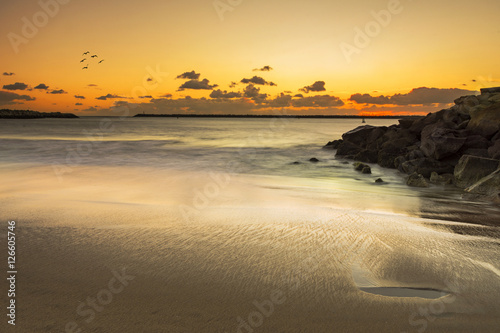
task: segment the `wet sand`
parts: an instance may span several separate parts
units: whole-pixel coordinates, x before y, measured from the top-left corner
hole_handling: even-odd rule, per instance
[[[119,175],[111,168],[83,168],[77,168],[59,184],[49,177],[39,177],[48,170],[37,169],[31,176],[18,177],[24,170],[1,173],[1,220],[16,219],[18,226],[18,309],[17,326],[13,329],[2,322],[6,332],[123,332],[483,332],[496,332],[500,324],[500,286],[499,239],[487,232],[464,235],[453,232],[456,222],[417,218],[391,211],[379,212],[351,208],[322,195],[315,186],[280,186],[267,178],[235,176],[207,203],[195,209],[178,210],[183,206],[191,207],[195,189],[212,183],[208,175],[134,169]],[[8,288],[5,280],[0,285],[3,291]],[[429,296],[429,290],[442,294]],[[408,289],[415,292],[409,298]]]

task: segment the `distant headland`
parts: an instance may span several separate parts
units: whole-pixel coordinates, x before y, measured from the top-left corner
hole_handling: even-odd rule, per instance
[[[50,112],[42,112],[27,110],[16,110],[2,109],[0,112],[0,119],[28,119],[51,118],[80,118],[72,113]]]
[[[137,114],[133,117],[156,117],[191,118],[298,118],[321,119],[398,119],[410,117],[414,116],[370,116],[348,115],[285,115],[279,114],[263,115],[247,114],[243,115],[229,114]]]

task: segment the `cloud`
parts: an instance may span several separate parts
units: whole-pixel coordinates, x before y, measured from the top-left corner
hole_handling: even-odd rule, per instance
[[[271,107],[287,107],[291,105],[292,100],[292,96],[287,94],[281,93],[280,95],[275,98],[271,100],[266,101],[265,104]]]
[[[469,95],[477,93],[477,91],[454,88],[445,89],[437,88],[419,87],[421,88],[416,88],[405,94],[395,94],[391,96],[372,96],[369,94],[355,94],[350,97],[349,100],[361,104],[373,104],[382,105],[386,104],[397,105],[417,105],[442,104],[448,104],[457,98],[464,95]]]
[[[251,98],[255,100],[259,100],[260,101],[266,99],[268,95],[266,94],[260,94],[260,88],[255,87],[253,84],[249,84],[244,90],[244,97]]]
[[[144,96],[139,96],[140,99],[144,99],[151,98],[153,97],[150,95],[146,95]]]
[[[236,87],[238,83],[233,81],[232,81],[229,86],[231,88],[235,88]]]
[[[160,96],[160,97],[165,98],[171,98],[172,96],[172,94],[168,93],[165,94]]]
[[[108,93],[107,95],[101,96],[94,99],[101,100],[113,99],[120,98],[124,98],[126,97],[119,96],[115,94],[110,94]]]
[[[49,93],[52,94],[67,94],[67,92],[62,89],[58,89],[60,90],[53,90]]]
[[[15,73],[9,72],[4,72],[3,75],[6,76],[11,76],[15,75]]]
[[[12,104],[16,101],[22,101],[20,100],[29,101],[34,101],[36,98],[26,95],[20,95],[15,93],[4,91],[0,91],[0,105],[11,104]]]
[[[210,95],[211,98],[224,98],[228,99],[235,98],[239,98],[243,95],[239,92],[229,92],[218,89],[219,90],[213,90],[211,94]]]
[[[80,99],[85,99],[85,96],[78,95],[74,95],[75,98]]]
[[[203,90],[211,90],[219,85],[211,85],[209,84],[209,80],[205,79],[204,80],[200,81],[196,79],[192,79],[192,80],[187,81],[179,87],[178,91],[182,91],[186,89]]]
[[[246,84],[250,83],[258,85],[263,85],[276,86],[276,84],[272,82],[269,82],[262,78],[262,77],[255,76],[250,79],[246,79],[246,78],[243,79],[239,82]]]
[[[80,106],[84,104],[81,103],[75,103],[75,105]]]
[[[10,90],[25,90],[28,86],[26,84],[19,82],[17,82],[13,84],[5,85],[4,84],[3,89]]]
[[[305,97],[301,94],[295,94],[294,97],[298,98],[302,98]]]
[[[198,80],[200,76],[200,73],[196,73],[194,70],[190,72],[186,72],[177,76],[176,78],[179,79],[185,79],[194,80]]]
[[[259,69],[253,69],[253,71],[262,71],[260,72],[272,71],[273,69],[273,68],[267,65]]]
[[[99,110],[95,107],[92,106],[88,108],[83,110],[82,111],[94,112]]]
[[[309,86],[306,86],[298,90],[305,92],[306,93],[312,92],[310,91],[316,92],[325,91],[325,82],[323,81],[316,81],[316,82]]]
[[[295,107],[339,107],[345,104],[340,98],[334,96],[326,95],[319,96],[315,96],[305,97],[298,99],[292,100],[292,105]]]
[[[35,87],[33,88],[35,89],[46,90],[50,87],[42,83],[40,84]]]

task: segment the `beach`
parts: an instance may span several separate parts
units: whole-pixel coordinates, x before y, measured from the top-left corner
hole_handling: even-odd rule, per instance
[[[232,122],[230,139],[218,131],[207,131],[208,123],[198,141],[195,129],[183,138],[174,136],[176,126],[202,127],[189,119],[158,135],[149,127],[147,142],[134,140],[141,127],[153,126],[142,120],[125,124],[116,123],[114,132],[104,135],[100,146],[76,163],[66,164],[67,152],[80,143],[89,143],[79,129],[58,138],[51,132],[35,131],[8,137],[12,151],[5,152],[0,174],[0,214],[6,234],[6,221],[16,220],[17,262],[16,326],[5,330],[15,332],[409,332],[495,332],[499,325],[500,306],[497,297],[500,286],[498,225],[493,224],[498,213],[493,204],[464,201],[453,188],[414,189],[407,187],[398,172],[373,165],[373,175],[362,175],[353,170],[352,164],[321,149],[321,136],[337,136],[355,123],[319,125],[312,120],[287,126],[274,147],[264,140],[248,143],[247,134],[268,124],[268,119],[241,125],[239,133]],[[310,142],[300,139],[310,128],[317,128]],[[84,130],[95,127],[101,119],[85,120]],[[454,214],[454,204],[469,214]],[[239,154],[231,147],[243,148],[246,154]],[[62,120],[50,120],[52,129]],[[27,148],[15,150],[15,141]],[[380,176],[387,184],[374,184]],[[5,279],[0,288],[9,289]],[[314,156],[320,163],[308,162]],[[212,128],[224,128],[216,122]]]

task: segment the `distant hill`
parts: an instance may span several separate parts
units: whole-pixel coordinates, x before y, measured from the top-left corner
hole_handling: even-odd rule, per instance
[[[71,113],[51,112],[47,112],[49,113],[35,111],[25,110],[16,110],[2,109],[0,112],[0,119],[26,119],[49,118],[79,118],[79,117]]]

